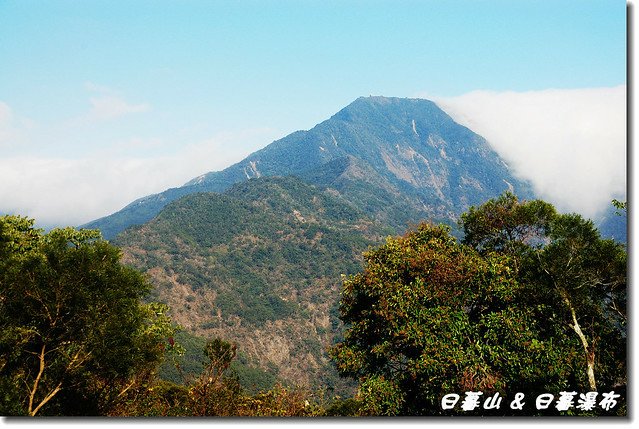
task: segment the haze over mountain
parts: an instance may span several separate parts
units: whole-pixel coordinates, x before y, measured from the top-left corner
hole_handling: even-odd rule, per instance
[[[188,194],[199,192],[222,192],[236,183],[259,177],[295,175],[321,187],[334,189],[370,216],[401,231],[410,223],[425,219],[450,222],[471,205],[480,203],[506,190],[511,190],[523,197],[532,197],[530,185],[512,175],[507,166],[483,138],[457,123],[431,101],[420,99],[406,99],[379,97],[361,97],[330,118],[308,131],[298,131],[274,142],[224,170],[199,176],[182,186],[136,200],[118,212],[83,226],[100,229],[106,238],[111,238],[129,226],[143,223],[151,219],[168,203]]]

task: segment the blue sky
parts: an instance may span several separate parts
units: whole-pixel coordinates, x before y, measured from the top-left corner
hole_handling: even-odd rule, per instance
[[[626,2],[615,0],[348,1],[36,1],[0,1],[0,149],[5,162],[4,191],[0,183],[0,212],[16,212],[45,218],[44,223],[83,222],[116,210],[133,199],[178,184],[207,171],[220,169],[291,131],[311,128],[360,96],[373,95],[459,100],[464,95],[480,90],[488,94],[543,92],[550,89],[571,90],[619,87],[626,84]],[[42,196],[53,192],[41,183],[57,186],[62,207],[46,206]],[[25,175],[6,166],[22,162],[29,171]],[[18,187],[22,196],[7,189]],[[72,214],[64,209],[74,205]]]

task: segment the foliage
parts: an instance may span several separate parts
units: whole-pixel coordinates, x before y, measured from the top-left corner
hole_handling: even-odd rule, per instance
[[[246,398],[242,404],[236,415],[241,416],[272,417],[311,417],[321,415],[322,411],[318,406],[314,406],[308,401],[309,393],[303,390],[286,388],[280,384],[278,384],[268,391],[259,393],[254,396]]]
[[[523,253],[528,247],[542,244],[548,233],[552,221],[557,215],[555,208],[550,204],[540,200],[534,200],[521,203],[514,194],[507,192],[496,198],[488,201],[478,207],[472,207],[460,216],[460,223],[464,231],[463,243],[473,247],[481,252],[489,252],[494,251],[504,253],[514,258],[517,268],[522,251]]]
[[[626,312],[626,254],[624,246],[612,240],[602,240],[592,222],[585,220],[580,215],[570,214],[558,216],[554,222],[549,235],[550,243],[543,248],[535,250],[527,268],[526,279],[532,286],[530,290],[532,299],[546,304],[554,311],[547,315],[552,321],[565,327],[567,331],[578,338],[582,345],[589,390],[613,387],[626,384],[626,354],[625,349],[627,317]]]
[[[506,193],[462,214],[460,223],[465,233],[461,244],[451,237],[446,227],[423,224],[403,237],[387,240],[386,244],[365,254],[365,270],[344,280],[340,310],[347,329],[343,339],[330,352],[340,372],[359,381],[359,415],[428,415],[444,413],[438,403],[443,394],[468,391],[537,393],[567,391],[626,391],[626,253],[623,244],[601,238],[593,223],[575,214],[559,214],[551,204],[538,200],[521,202],[512,194]],[[624,413],[625,407],[621,405],[614,413]]]
[[[166,314],[166,307],[156,304],[141,305],[140,300],[150,289],[149,283],[137,272],[120,264],[120,251],[99,238],[99,232],[69,228],[55,229],[46,234],[33,227],[34,220],[15,216],[2,216],[0,220],[0,354],[0,376],[1,380],[0,414],[39,414],[88,415],[102,413],[118,395],[143,378],[160,362],[167,347],[166,340],[175,330]]]
[[[358,410],[358,414],[363,415],[370,415],[374,416],[385,415],[389,416],[401,414],[406,402],[406,397],[401,390],[401,388],[396,381],[386,379],[384,375],[373,375],[364,379],[361,384],[359,390],[359,399],[361,404]]]
[[[602,383],[598,386],[605,388],[625,385],[626,296],[626,271],[627,255],[623,245],[612,240],[602,238],[592,222],[576,214],[557,214],[550,205],[541,201],[519,202],[514,196],[504,195],[498,199],[489,201],[461,217],[465,231],[481,231],[480,238],[472,234],[464,240],[480,250],[505,252],[520,262],[519,280],[526,285],[526,295],[528,304],[537,304],[542,311],[538,311],[535,317],[559,327],[562,335],[574,338],[582,349],[580,366],[587,370],[576,374],[583,388],[597,390],[596,371],[600,375]],[[509,235],[510,230],[536,231],[535,240],[529,240],[527,235]],[[501,210],[504,201],[508,201],[508,211]],[[625,203],[613,202],[619,208],[625,208]],[[504,218],[509,220],[496,222],[491,220]],[[525,217],[516,215],[525,212]]]
[[[329,351],[339,372],[358,381],[356,397],[325,399],[326,391],[311,391],[278,382],[274,366],[267,372],[252,365],[251,357],[239,352],[237,344],[216,337],[208,341],[176,330],[166,305],[144,302],[152,287],[140,273],[121,264],[121,252],[100,238],[96,231],[62,228],[44,234],[31,219],[17,216],[0,216],[0,413],[10,415],[286,416],[355,415],[433,415],[457,413],[440,409],[443,394],[470,391],[537,394],[542,392],[615,390],[624,394],[627,382],[626,347],[627,255],[624,245],[602,238],[592,222],[574,214],[561,214],[544,201],[520,201],[510,192],[471,209],[461,217],[462,242],[455,240],[449,227],[422,224],[402,237],[388,238],[384,245],[366,252],[363,272],[353,255],[374,241],[381,231],[351,206],[294,178],[273,178],[240,184],[226,195],[196,195],[170,205],[151,225],[122,235],[121,242],[134,246],[146,269],[163,265],[170,278],[193,286],[193,295],[185,296],[185,304],[197,306],[197,292],[215,287],[215,307],[206,323],[223,332],[276,326],[292,338],[293,353],[321,358],[323,342],[332,337],[340,341]],[[334,295],[318,286],[346,271],[339,311],[346,331],[334,320],[336,307],[325,304]],[[313,334],[303,337],[295,326],[326,314],[326,321],[312,326]],[[337,384],[327,371],[316,378],[330,389]],[[508,414],[510,410],[476,412],[480,414]],[[623,404],[611,413],[626,413]],[[160,363],[165,379],[158,378]],[[625,211],[625,203],[612,204]],[[242,324],[229,323],[239,316]]]
[[[185,350],[183,354],[173,354],[162,363],[158,374],[160,379],[180,385],[188,385],[193,383],[205,369],[208,359],[205,350],[207,342],[205,338],[194,335],[185,331],[181,331],[175,334],[174,342]],[[255,394],[261,391],[267,391],[274,387],[278,380],[275,375],[260,368],[253,366],[244,352],[237,350],[237,356],[231,361],[229,369],[237,378],[243,391],[250,394]]]
[[[360,415],[361,402],[355,398],[348,398],[344,399],[340,398],[334,398],[332,402],[327,406],[324,412],[324,416],[334,416],[332,417],[340,416],[345,417],[343,416],[354,417]]]
[[[612,199],[612,204],[618,211],[617,210],[617,215],[622,216],[622,213],[627,213],[627,202],[625,201],[620,201],[616,199]]]
[[[200,376],[184,385],[156,379],[145,385],[139,385],[137,389],[129,391],[126,398],[109,414],[116,416],[142,415],[147,416],[301,416],[317,415],[323,411],[319,406],[311,406],[309,393],[303,390],[287,388],[278,383],[268,389],[250,395],[243,390],[235,373],[231,367],[237,352],[237,346],[219,338],[215,338],[206,342],[203,351],[208,359]]]
[[[522,287],[516,280],[508,257],[494,253],[480,254],[472,248],[458,243],[450,236],[448,227],[424,224],[401,238],[387,240],[386,244],[366,254],[366,266],[363,272],[347,278],[344,283],[341,304],[342,319],[348,327],[344,340],[330,351],[341,373],[359,379],[363,414],[433,415],[440,413],[439,401],[445,393],[470,390],[497,391],[535,391],[563,386],[570,371],[570,358],[565,358],[561,347],[555,343],[552,334],[534,319],[534,311],[520,303]]]

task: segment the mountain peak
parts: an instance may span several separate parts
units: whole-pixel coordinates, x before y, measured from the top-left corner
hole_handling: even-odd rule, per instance
[[[393,104],[418,102],[423,102],[432,103],[432,101],[425,99],[420,98],[398,97],[391,97],[379,95],[370,95],[368,96],[361,96],[356,99],[352,104],[358,102],[366,102],[376,104]]]
[[[421,118],[423,122],[429,117],[437,122],[448,122],[453,120],[433,102],[425,99],[376,96],[371,96],[365,97],[359,97],[347,106],[334,115],[331,119],[354,122],[367,121],[372,119],[377,120],[381,118],[388,118],[388,122],[401,121],[412,121]]]
[[[471,205],[478,204],[507,190],[507,183],[512,184],[521,197],[531,196],[530,186],[512,176],[505,164],[482,137],[458,124],[432,101],[423,99],[376,96],[358,98],[330,118],[307,131],[298,131],[276,141],[220,172],[213,172],[200,176],[181,187],[144,199],[116,214],[88,225],[109,231],[112,236],[129,225],[142,223],[151,219],[168,203],[186,194],[197,192],[222,192],[235,184],[259,177],[296,175],[305,178],[310,183],[333,188],[343,194],[357,195],[357,199],[364,204],[364,211],[375,218],[380,210],[386,212],[396,198],[404,199],[401,211],[395,206],[386,223],[400,228],[406,221],[415,222],[423,219],[452,220]],[[380,200],[379,204],[367,204],[367,200]],[[378,199],[380,191],[386,193],[383,199]]]
[[[415,98],[409,98],[391,97],[376,95],[371,95],[367,96],[360,96],[348,105],[342,110],[355,109],[367,106],[385,107],[396,106],[418,106],[422,107],[429,106],[435,106],[435,103],[427,99]]]

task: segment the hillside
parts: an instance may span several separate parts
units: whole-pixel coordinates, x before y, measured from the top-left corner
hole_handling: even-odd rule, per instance
[[[233,186],[223,194],[201,193],[186,196],[166,206],[155,219],[142,226],[132,228],[119,235],[114,243],[123,248],[126,262],[148,273],[156,286],[154,298],[170,304],[174,318],[190,332],[207,337],[219,336],[236,342],[252,363],[283,379],[305,385],[320,384],[334,385],[339,383],[329,364],[325,351],[338,331],[337,305],[341,274],[349,274],[361,269],[362,253],[371,245],[380,243],[389,230],[381,227],[341,198],[292,177],[273,177],[250,180]]]
[[[339,193],[364,212],[401,232],[411,223],[424,218],[451,222],[471,205],[480,203],[510,188],[523,198],[533,197],[529,184],[514,177],[506,165],[483,138],[457,123],[432,102],[427,100],[378,97],[361,97],[309,131],[298,131],[274,142],[224,170],[199,176],[183,186],[137,200],[118,212],[83,226],[100,229],[106,238],[112,238],[130,225],[139,225],[151,219],[167,204],[185,195],[200,192],[223,192],[234,184],[261,177],[295,175],[311,183]]]

